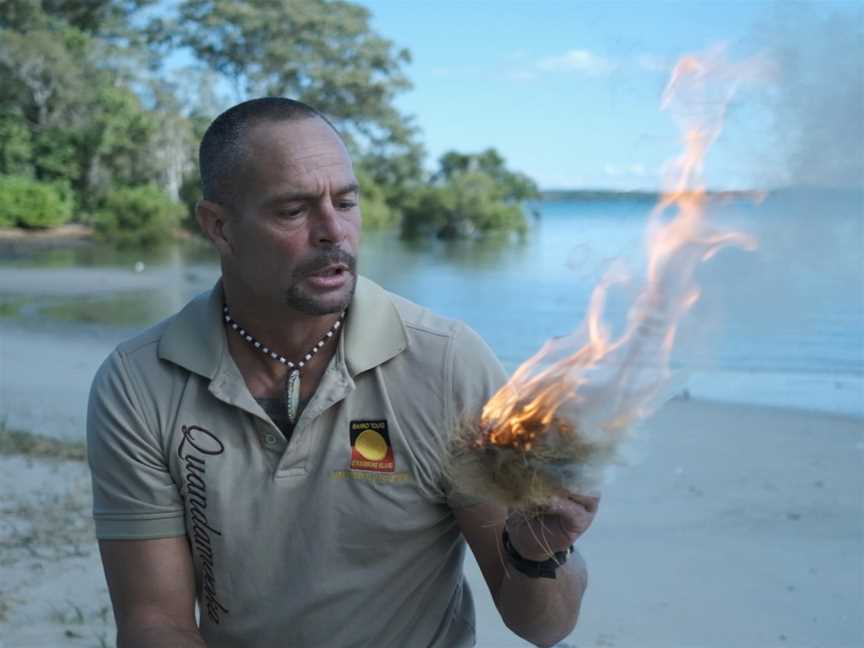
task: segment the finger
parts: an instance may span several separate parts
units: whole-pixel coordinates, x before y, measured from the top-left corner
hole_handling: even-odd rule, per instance
[[[593,514],[599,509],[600,496],[580,495],[568,495],[567,499],[580,505],[583,506],[586,511]]]
[[[543,512],[573,511],[575,506],[589,513],[595,513],[599,507],[600,497],[598,496],[570,493],[554,496]]]
[[[552,524],[573,541],[580,535],[585,532],[592,522],[597,508],[597,501],[580,502],[562,499],[554,503],[554,507],[543,517],[549,518],[546,524]]]
[[[593,493],[576,493],[564,491],[554,497],[553,502],[567,501],[574,502],[581,505],[590,513],[594,513],[597,511],[601,497],[599,492]]]

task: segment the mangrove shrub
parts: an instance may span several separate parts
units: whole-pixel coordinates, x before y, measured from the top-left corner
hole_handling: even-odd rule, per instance
[[[54,227],[64,224],[72,217],[73,203],[68,187],[57,183],[38,182],[30,178],[22,176],[0,176],[0,227],[20,227],[34,229]]]
[[[124,246],[153,246],[171,238],[174,234],[185,212],[184,206],[168,197],[163,191],[154,185],[145,185],[138,187],[116,189],[106,194],[101,201],[101,207],[93,215],[91,219],[98,235]]]

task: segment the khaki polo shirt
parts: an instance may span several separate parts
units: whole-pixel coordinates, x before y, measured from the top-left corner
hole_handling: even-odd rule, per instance
[[[88,455],[93,477],[95,530],[99,539],[144,539],[187,535],[192,549],[203,635],[209,648],[237,648],[385,646],[454,648],[474,644],[474,609],[462,571],[465,543],[451,511],[470,502],[450,492],[439,465],[447,433],[462,416],[475,414],[506,377],[488,346],[465,324],[441,318],[361,277],[332,361],[298,421],[289,443],[252,397],[229,352],[221,319],[222,286],[191,301],[180,313],[118,347],[100,368],[92,387],[88,411]]]

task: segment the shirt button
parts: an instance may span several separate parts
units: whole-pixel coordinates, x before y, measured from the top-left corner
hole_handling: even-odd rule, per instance
[[[266,446],[272,446],[276,445],[277,441],[277,437],[271,433],[267,433],[264,437],[264,441]]]

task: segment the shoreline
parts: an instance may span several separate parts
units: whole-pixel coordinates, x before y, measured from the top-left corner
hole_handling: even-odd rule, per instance
[[[0,228],[0,241],[54,243],[62,243],[76,241],[87,241],[95,239],[95,233],[92,227],[73,223],[53,228],[41,229],[9,228]]]
[[[605,489],[598,519],[578,545],[590,568],[591,582],[578,628],[558,647],[667,648],[689,645],[711,648],[739,645],[800,647],[816,645],[847,646],[864,631],[864,619],[851,613],[863,604],[860,557],[864,551],[864,528],[860,519],[864,450],[864,420],[837,414],[809,413],[780,408],[719,404],[693,399],[670,402],[645,424],[633,443],[630,465],[618,469]],[[114,628],[90,516],[89,474],[84,460],[53,457],[67,444],[23,454],[0,442],[0,512],[7,523],[0,527],[0,645],[12,648],[113,645]],[[528,646],[503,627],[469,551],[465,571],[477,604],[478,648],[522,648]],[[718,614],[735,621],[720,629],[709,620]],[[24,447],[45,448],[37,442]]]

